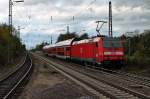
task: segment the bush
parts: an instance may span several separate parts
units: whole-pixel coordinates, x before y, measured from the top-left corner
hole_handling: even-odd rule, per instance
[[[129,54],[128,50],[129,52],[129,40],[125,40],[127,41],[125,45],[126,51],[126,55],[127,63],[131,65],[131,64],[144,66],[145,65],[149,65],[150,63],[150,31],[145,31],[145,32],[140,34],[133,37],[130,37],[130,43],[131,41],[130,45],[131,43],[130,50],[131,56],[127,55]],[[128,37],[127,39],[129,39]]]
[[[17,36],[12,36],[9,32],[9,26],[5,24],[0,24],[0,66],[1,66],[5,65],[8,61],[8,48],[9,50],[9,57],[12,59],[16,58],[21,52],[22,51],[24,50],[23,46],[22,46],[20,41],[19,38],[15,37]],[[13,31],[17,31],[14,29],[13,27]]]

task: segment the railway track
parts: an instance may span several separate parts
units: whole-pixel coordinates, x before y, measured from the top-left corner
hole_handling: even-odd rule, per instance
[[[148,98],[149,99],[150,97],[150,87],[146,85],[150,84],[148,83],[150,82],[143,81],[139,79],[139,76],[137,79],[131,76],[127,76],[123,74],[125,73],[119,74],[119,71],[118,73],[110,72],[107,71],[107,72],[103,70],[98,70],[90,68],[85,67],[87,68],[86,69],[82,66],[78,64],[74,63],[71,62],[67,63],[64,61],[56,59],[53,59],[49,58],[52,60],[58,63],[64,65],[69,67],[67,68],[74,68],[74,70],[76,70],[80,72],[84,73],[95,78],[103,81],[107,83],[112,85],[112,86],[120,88],[128,92],[133,93],[138,96],[142,96],[142,95]]]
[[[126,72],[112,70],[99,67],[100,68],[91,66],[89,67],[87,67],[85,68],[96,72],[108,74],[119,78],[125,79],[127,81],[133,82],[142,86],[150,87],[150,78],[137,75],[128,73]],[[71,63],[72,65],[80,67],[79,66],[81,67],[81,65],[73,63]]]
[[[108,75],[114,76],[119,78],[120,80],[121,78],[126,80],[127,81],[133,82],[137,84],[136,85],[138,84],[142,86],[150,87],[150,78],[146,77],[144,77],[137,75],[124,72],[120,71],[111,70],[103,68],[99,67],[101,68],[96,67],[98,68],[91,66],[90,67],[86,67],[86,69],[90,70],[95,72],[104,73]],[[68,63],[72,66],[80,67],[84,67],[82,65],[74,63]],[[63,62],[65,65],[66,62],[58,60],[60,64],[61,63]]]
[[[130,79],[130,81],[132,81],[136,83],[140,83],[142,85],[150,87],[150,78],[137,75],[124,72],[120,71],[116,71],[102,68],[100,68],[100,70],[105,71],[109,73],[112,73],[116,75],[122,76],[128,79]]]
[[[81,71],[78,70],[80,69],[69,68],[69,67],[65,65],[67,64],[62,64],[62,63],[57,61],[57,62],[53,60],[50,60],[46,58],[40,57],[42,56],[36,56],[38,57],[49,64],[49,65],[53,65],[52,67],[67,74],[67,75],[71,76],[76,79],[80,81],[89,86],[98,92],[109,98],[114,99],[140,99],[138,98],[145,99],[150,99],[150,97],[140,93],[134,91],[124,87],[118,85],[118,86],[99,79],[94,76],[88,74],[88,73]],[[70,67],[72,67],[71,65]]]
[[[126,72],[111,70],[103,68],[92,68],[94,69],[90,68],[86,68],[97,72],[99,72],[108,73],[113,75],[119,78],[122,78],[128,81],[133,82],[142,86],[150,87],[150,78],[137,75],[128,73]],[[99,71],[100,70],[102,71]]]
[[[0,99],[11,99],[9,98],[14,99],[12,98],[16,99],[17,96],[13,96],[18,94],[16,93],[20,93],[15,89],[22,89],[18,87],[21,87],[21,84],[23,84],[27,81],[24,80],[28,80],[30,75],[31,75],[32,71],[32,61],[29,55],[26,55],[26,58],[22,65],[17,68],[16,71],[13,72],[8,76],[4,79],[0,81]]]

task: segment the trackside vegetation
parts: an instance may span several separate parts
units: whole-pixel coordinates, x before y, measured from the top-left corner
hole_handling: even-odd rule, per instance
[[[9,26],[5,24],[0,24],[0,67],[3,66],[5,66],[8,62],[8,54],[10,58],[9,57],[10,62],[11,62],[22,53],[22,50],[23,52],[25,48],[24,47],[21,43],[19,38],[16,36],[11,35],[9,32]],[[14,27],[13,29],[13,33],[17,33],[17,31]]]
[[[79,36],[77,33],[74,32],[72,33],[60,34],[57,39],[57,43],[58,42],[66,40],[73,38],[77,38],[75,39],[79,40],[85,39],[89,38],[87,33],[85,33]]]
[[[144,33],[141,33],[132,37],[128,37],[124,38],[126,39],[125,47],[126,51],[125,50],[126,55],[127,63],[129,67],[134,68],[136,67],[137,68],[140,70],[140,69],[149,68],[150,62],[150,31],[148,30],[149,31],[144,31]]]

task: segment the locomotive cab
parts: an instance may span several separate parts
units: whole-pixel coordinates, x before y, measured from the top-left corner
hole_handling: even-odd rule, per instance
[[[115,63],[119,63],[120,64],[121,62],[121,65],[124,60],[124,50],[121,40],[118,38],[107,37],[103,37],[102,39],[103,45],[102,43],[103,47],[103,62],[106,63],[111,63],[109,62],[113,63],[111,62]]]

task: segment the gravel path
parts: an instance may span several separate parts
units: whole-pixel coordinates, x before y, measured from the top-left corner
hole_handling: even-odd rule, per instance
[[[45,63],[42,62],[35,58],[33,59],[35,64],[34,65],[34,72],[31,78],[31,79],[24,90],[24,91],[19,98],[20,99],[96,99],[96,97],[90,93],[88,92],[84,89],[73,82],[71,81],[67,78],[63,76],[59,73],[53,69],[51,68],[49,71]]]

